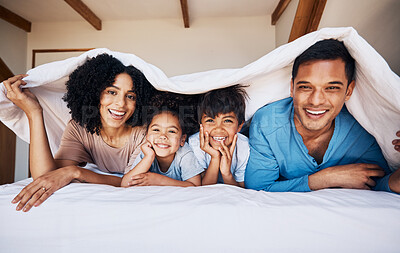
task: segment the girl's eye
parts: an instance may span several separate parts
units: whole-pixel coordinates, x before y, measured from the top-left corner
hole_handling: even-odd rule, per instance
[[[159,129],[152,129],[153,132],[159,132]]]
[[[173,130],[170,130],[167,132],[175,134],[177,132]]]

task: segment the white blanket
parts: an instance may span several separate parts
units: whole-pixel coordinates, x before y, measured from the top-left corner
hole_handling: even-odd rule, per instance
[[[104,185],[72,183],[53,194],[46,202],[26,213],[15,211],[15,206],[10,203],[12,199],[32,179],[27,179],[13,184],[0,186],[0,252],[6,253],[31,252],[49,253],[74,252],[280,252],[386,252],[399,252],[400,216],[400,195],[362,190],[329,189],[306,193],[279,193],[259,192],[226,185],[217,185],[187,188],[173,187],[141,187],[121,188]]]
[[[238,83],[251,84],[247,89],[250,96],[246,114],[246,120],[250,118],[258,108],[266,104],[289,96],[291,72],[291,67],[295,57],[317,41],[330,38],[336,38],[343,41],[351,54],[356,59],[356,87],[352,97],[346,104],[349,110],[365,129],[375,136],[390,166],[394,169],[400,167],[400,153],[395,151],[391,142],[395,137],[395,132],[400,129],[400,78],[389,67],[383,58],[352,28],[324,28],[319,31],[308,34],[292,42],[278,48],[256,61],[238,69],[221,69],[198,73],[177,76],[168,78],[161,70],[132,54],[113,52],[107,49],[97,49],[89,51],[79,56],[65,60],[42,65],[28,71],[29,76],[25,79],[28,83],[27,87],[36,87],[31,90],[36,94],[44,109],[45,121],[53,153],[57,150],[62,133],[70,117],[67,108],[61,98],[65,92],[65,83],[70,73],[89,58],[102,53],[108,53],[119,59],[126,65],[133,65],[142,71],[151,83],[158,89],[183,93],[199,93],[220,87],[224,87]],[[0,120],[17,134],[22,139],[29,142],[29,134],[27,118],[21,110],[13,105],[5,96],[4,85],[0,85]]]

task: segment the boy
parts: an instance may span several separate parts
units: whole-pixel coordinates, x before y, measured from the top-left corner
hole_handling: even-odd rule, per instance
[[[198,110],[199,114],[200,132],[193,135],[189,138],[189,144],[192,148],[199,162],[206,170],[203,174],[202,185],[206,185],[222,183],[244,187],[244,174],[249,156],[249,151],[248,138],[239,133],[245,120],[245,106],[247,94],[241,85],[235,85],[230,87],[209,91],[201,97]]]

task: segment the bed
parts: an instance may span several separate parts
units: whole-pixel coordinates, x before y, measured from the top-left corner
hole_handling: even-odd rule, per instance
[[[395,194],[362,190],[330,189],[306,193],[271,193],[251,190],[225,185],[202,186],[194,188],[166,187],[139,187],[123,188],[94,184],[72,183],[53,194],[46,202],[27,213],[15,211],[15,205],[10,203],[12,199],[32,179],[27,179],[11,184],[0,186],[0,252],[170,252],[399,252],[400,248],[399,236],[400,232],[400,196]]]

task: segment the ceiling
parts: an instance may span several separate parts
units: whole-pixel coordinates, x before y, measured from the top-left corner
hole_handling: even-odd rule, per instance
[[[152,19],[175,18],[182,18],[182,13],[180,0],[82,0],[97,16],[101,21],[124,20]],[[280,0],[187,0],[189,16],[191,20],[199,18],[212,17],[227,17],[258,16],[271,15],[278,4]],[[84,19],[76,12],[63,0],[0,0],[0,5],[31,22],[57,22],[84,21]]]

